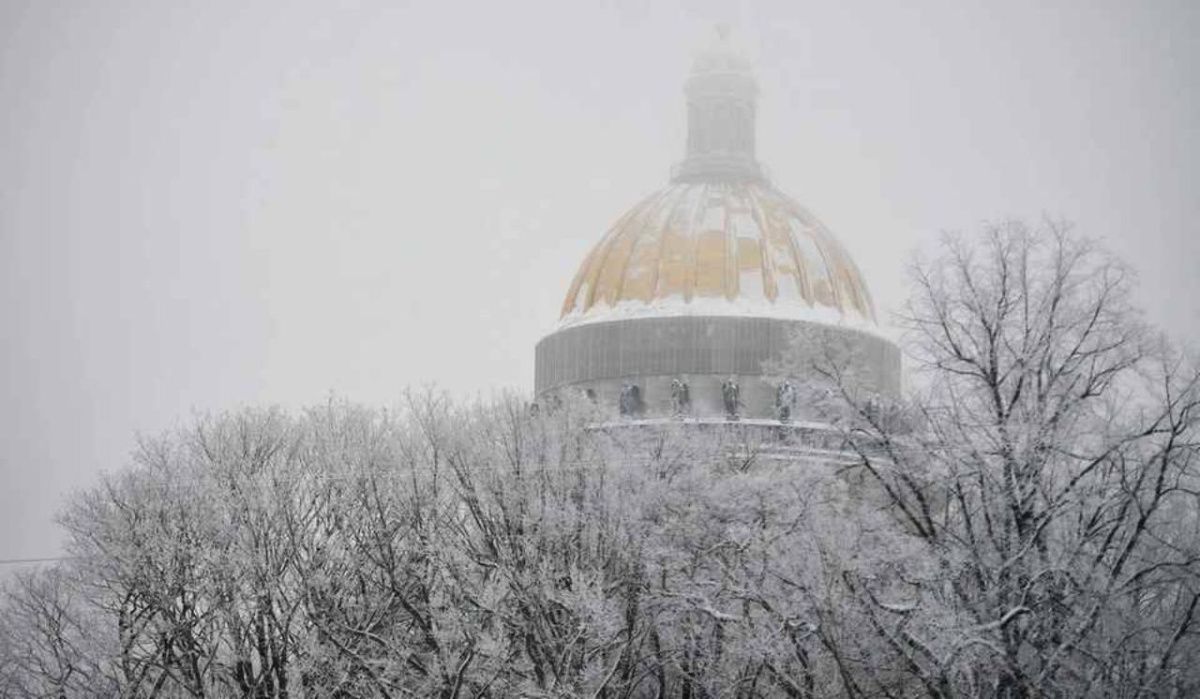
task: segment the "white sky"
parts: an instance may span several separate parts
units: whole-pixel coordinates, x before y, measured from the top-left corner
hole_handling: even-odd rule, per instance
[[[336,395],[378,404],[392,403],[405,386],[435,383],[461,396],[532,385],[533,343],[552,328],[574,268],[614,219],[665,180],[685,141],[682,84],[693,50],[719,20],[728,20],[757,65],[760,81],[759,155],[778,185],[829,224],[855,257],[883,310],[903,296],[903,263],[915,245],[945,231],[1011,216],[1061,215],[1107,243],[1139,269],[1152,315],[1183,339],[1200,340],[1200,89],[1200,4],[1192,0],[1025,0],[698,2],[146,2],[142,0],[0,0],[0,558],[54,554],[59,540],[52,517],[65,494],[122,465],[138,431],[153,434],[205,411],[264,404],[298,406]]]

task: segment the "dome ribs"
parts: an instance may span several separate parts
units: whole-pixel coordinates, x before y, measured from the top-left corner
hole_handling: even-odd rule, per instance
[[[654,297],[654,287],[657,282],[657,255],[659,251],[659,239],[669,217],[678,194],[668,187],[656,200],[655,205],[646,211],[628,237],[628,242],[621,258],[621,267],[618,277],[619,283],[613,305],[625,301],[641,301],[648,304]]]
[[[727,219],[734,250],[734,275],[737,296],[765,297],[764,266],[765,268],[762,231],[756,223],[753,211],[754,207],[747,188],[743,184],[731,188],[727,206]]]
[[[650,195],[644,199],[620,217],[609,229],[603,238],[588,254],[580,268],[564,302],[560,319],[577,310],[581,313],[586,313],[594,303],[596,279],[599,275],[600,268],[612,241],[623,227],[653,200],[657,195]],[[578,298],[581,293],[585,295],[583,299]]]
[[[808,212],[769,184],[757,182],[678,182],[646,198],[615,223],[587,257],[573,281],[563,306],[563,325],[629,318],[683,315],[729,315],[764,316],[876,325],[873,302],[857,267],[833,234]]]
[[[689,303],[697,296],[697,280],[699,264],[699,240],[695,233],[700,225],[701,217],[705,210],[705,204],[709,195],[707,184],[689,186],[686,199],[689,208],[684,213],[688,220],[688,225],[684,234],[687,252],[685,274],[684,302]]]
[[[587,302],[584,308],[585,312],[590,311],[599,300],[606,300],[610,306],[616,305],[620,298],[621,279],[631,244],[630,239],[637,237],[639,229],[638,224],[648,211],[652,211],[665,195],[665,192],[657,192],[646,199],[636,207],[632,214],[611,229],[603,250],[597,262]]]
[[[723,183],[718,185],[721,189],[721,204],[720,208],[722,217],[721,227],[722,235],[722,281],[721,288],[723,295],[727,300],[732,301],[738,297],[740,282],[738,275],[738,241],[732,227],[733,218],[731,205],[734,197],[734,185]]]
[[[724,275],[725,239],[722,231],[706,230],[697,234],[695,245],[695,273],[693,287],[693,298],[705,298],[724,295]]]
[[[816,300],[807,269],[805,255],[798,249],[796,238],[791,229],[791,217],[785,200],[773,190],[768,190],[754,195],[759,202],[766,221],[764,232],[773,237],[782,239],[782,247],[788,252],[792,265],[791,274],[800,299],[812,307]]]
[[[853,259],[847,253],[846,262],[848,268],[846,272],[846,281],[854,291],[857,304],[862,315],[873,322],[877,320],[873,300],[866,285],[865,279]]]
[[[749,212],[758,231],[760,243],[761,264],[763,284],[763,294],[773,305],[779,296],[779,289],[777,279],[777,269],[774,252],[777,242],[768,226],[759,201],[752,189],[747,189],[745,194],[749,202]]]
[[[827,268],[839,309],[844,313],[852,307],[865,319],[875,320],[874,309],[861,274],[853,260],[833,234],[814,216],[803,208],[793,204],[797,210],[797,214],[819,237],[819,245],[823,253],[833,258],[827,262]]]
[[[687,276],[688,244],[687,228],[678,226],[681,213],[686,215],[688,187],[683,186],[674,186],[670,188],[673,196],[662,223],[658,230],[653,284],[649,301],[667,298],[676,293],[684,296],[686,292]]]
[[[838,283],[846,290],[854,307],[862,317],[872,321],[876,320],[874,306],[864,279],[854,260],[834,235],[812,215],[805,212],[818,228],[830,247],[836,252],[838,258],[837,265]]]
[[[860,314],[866,317],[873,317],[873,314],[869,314],[864,302],[864,297],[860,288],[855,282],[851,273],[848,269],[842,269],[842,282],[850,293],[852,302]]]
[[[823,271],[823,279],[818,279],[814,286],[815,298],[817,302],[844,312],[846,307],[843,301],[837,271],[838,267],[837,260],[839,252],[835,243],[826,236],[821,225],[805,210],[792,202],[786,202],[792,214],[791,221],[793,225],[798,222],[803,228],[792,236],[797,239],[802,236],[809,241],[820,257]]]
[[[714,184],[710,185],[706,184],[698,211],[698,223],[694,229],[696,238],[695,295],[701,297],[721,297],[726,295],[729,253],[728,237],[726,229],[726,213],[720,185]]]
[[[614,307],[621,300],[625,273],[634,245],[639,237],[639,230],[636,225],[626,225],[613,239],[597,279],[595,297],[596,302],[603,300]],[[629,223],[634,224],[636,220]]]
[[[579,296],[590,271],[594,264],[593,258],[598,254],[598,248],[594,248],[585,258],[570,286],[568,292],[561,309],[560,318],[565,317],[574,311],[580,303]],[[586,297],[587,292],[583,292]]]
[[[637,300],[647,304],[657,298],[663,242],[665,231],[669,228],[673,213],[682,195],[681,189],[672,187],[665,191],[658,204],[643,220],[633,242],[621,276],[622,284],[619,297],[621,301]]]

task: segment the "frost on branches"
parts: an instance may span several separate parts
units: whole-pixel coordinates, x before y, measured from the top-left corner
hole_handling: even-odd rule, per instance
[[[255,697],[852,697],[1193,696],[1200,691],[1197,603],[1200,592],[1196,366],[1145,327],[1131,308],[1124,269],[1058,226],[990,228],[977,242],[947,238],[937,259],[914,267],[915,293],[902,320],[915,369],[903,402],[863,392],[841,347],[814,347],[802,337],[772,371],[789,380],[797,410],[819,413],[841,436],[852,463],[799,463],[767,458],[735,428],[705,433],[675,421],[657,431],[595,429],[602,420],[586,400],[535,412],[516,397],[466,407],[432,394],[414,394],[394,413],[334,401],[297,415],[258,409],[209,418],[141,445],[132,466],[72,500],[62,514],[72,561],[15,578],[0,603],[0,696]]]
[[[834,390],[839,426],[860,459],[855,471],[896,524],[910,535],[904,552],[874,552],[867,571],[848,565],[841,571],[842,619],[857,619],[859,633],[834,640],[829,650],[854,664],[841,691],[849,695],[1005,696],[1194,696],[1200,689],[1197,604],[1200,599],[1200,465],[1197,454],[1200,389],[1195,357],[1186,357],[1143,323],[1131,304],[1129,271],[1060,225],[1048,223],[1036,229],[1013,223],[987,229],[977,240],[947,237],[935,259],[913,265],[914,292],[900,320],[913,366],[908,400],[890,406],[860,392],[839,366],[837,351],[794,353],[819,357],[812,367]],[[903,554],[910,567],[891,569],[886,560]]]

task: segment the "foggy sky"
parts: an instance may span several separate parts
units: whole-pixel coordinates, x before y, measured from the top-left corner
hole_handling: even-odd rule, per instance
[[[461,397],[532,386],[534,343],[551,330],[575,267],[612,222],[642,196],[666,184],[670,166],[682,158],[685,128],[682,85],[692,54],[717,21],[728,21],[756,64],[760,85],[758,152],[776,184],[821,218],[841,239],[864,273],[878,306],[886,312],[903,296],[903,263],[913,248],[944,230],[967,230],[1004,217],[1064,216],[1134,264],[1152,317],[1183,339],[1200,342],[1200,95],[1200,4],[1192,0],[944,1],[407,3],[0,0],[0,558],[54,555],[60,537],[51,519],[65,496],[124,464],[136,437],[187,423],[194,414],[252,405],[300,406],[337,396],[379,404],[393,403],[405,386],[435,383]]]

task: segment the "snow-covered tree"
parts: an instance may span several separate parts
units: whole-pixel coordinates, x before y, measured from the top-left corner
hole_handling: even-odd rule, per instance
[[[934,260],[914,267],[915,294],[902,320],[916,371],[904,399],[874,395],[847,349],[804,339],[771,370],[787,381],[798,412],[827,422],[845,458],[789,460],[751,424],[607,424],[586,398],[534,410],[517,395],[465,406],[432,392],[411,392],[397,411],[378,410],[335,400],[300,413],[251,409],[207,418],[139,445],[131,466],[72,499],[62,514],[71,561],[12,580],[0,602],[0,695],[19,697],[125,696],[130,697],[862,697],[1189,696],[1200,692],[1200,569],[1199,376],[1196,363],[1153,335],[1131,306],[1129,276],[1119,265],[1056,225],[1033,230],[1014,224],[989,229],[978,242],[949,237]]]
[[[1148,328],[1132,307],[1130,272],[1092,245],[1052,222],[1035,228],[1015,223],[989,227],[977,241],[949,237],[934,260],[914,265],[915,292],[901,320],[916,369],[908,402],[888,405],[862,395],[832,362],[821,371],[842,397],[841,424],[871,495],[909,536],[904,549],[872,552],[866,566],[841,564],[846,618],[861,617],[860,633],[834,639],[842,654],[895,670],[879,677],[866,666],[847,695],[872,695],[900,685],[933,696],[1188,696],[1200,691],[1194,659],[1200,648],[1200,540],[1197,536],[1200,486],[1200,375],[1197,365]]]

